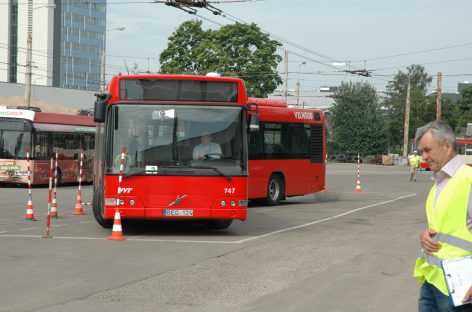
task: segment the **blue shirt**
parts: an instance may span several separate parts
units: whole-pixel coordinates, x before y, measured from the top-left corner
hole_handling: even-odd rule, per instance
[[[195,147],[193,151],[193,159],[199,159],[199,155],[203,153],[203,154],[208,155],[208,157],[213,159],[217,159],[221,158],[222,151],[220,145],[216,143],[212,142],[206,145],[200,144],[196,146]]]

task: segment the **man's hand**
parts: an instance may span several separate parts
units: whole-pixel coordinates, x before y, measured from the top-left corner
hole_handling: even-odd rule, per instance
[[[426,229],[421,233],[420,237],[420,241],[421,245],[426,253],[430,254],[434,252],[437,252],[441,247],[441,245],[437,242],[435,242],[432,238],[437,232],[431,229]]]
[[[463,303],[467,302],[472,301],[472,285],[467,292],[465,296],[462,301]]]
[[[465,303],[469,301],[472,301],[472,286],[470,286],[470,287],[466,294],[465,295],[464,299],[462,299],[462,302]]]
[[[208,156],[204,153],[200,153],[199,155],[199,159],[206,159],[207,157]]]

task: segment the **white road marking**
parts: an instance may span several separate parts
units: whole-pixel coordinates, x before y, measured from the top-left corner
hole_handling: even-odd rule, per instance
[[[243,243],[249,241],[267,237],[281,233],[298,229],[310,226],[316,224],[331,220],[350,214],[366,209],[377,206],[392,202],[409,197],[415,196],[418,194],[411,194],[403,196],[394,199],[374,204],[354,209],[334,216],[319,220],[288,228],[271,232],[261,235],[251,237],[234,242],[237,243]]]
[[[25,229],[21,229],[19,230],[25,231],[35,229],[37,228],[23,228]]]
[[[339,218],[343,216],[377,206],[382,205],[417,195],[418,194],[411,194],[403,196],[390,200],[381,202],[358,208],[330,217],[322,219],[296,226],[275,231],[260,235],[250,237],[235,241],[222,241],[200,240],[183,240],[140,238],[142,236],[133,236],[127,238],[128,241],[147,242],[157,242],[180,243],[194,243],[217,244],[239,244],[267,237],[286,232],[295,230]],[[107,237],[79,237],[57,236],[52,235],[52,238],[61,239],[88,240],[107,240]],[[4,235],[0,235],[0,237],[17,237],[40,238],[43,236],[37,235],[21,235],[8,234]],[[0,234],[6,233],[9,231],[2,231]],[[60,226],[67,224],[55,225]]]

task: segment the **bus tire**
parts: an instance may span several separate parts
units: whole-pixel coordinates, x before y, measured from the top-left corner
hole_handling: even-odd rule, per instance
[[[283,178],[278,174],[272,174],[269,180],[267,188],[267,195],[265,200],[265,204],[270,205],[277,205],[284,197],[285,187]]]
[[[111,228],[113,225],[114,220],[110,219],[105,219],[102,214],[102,210],[101,207],[102,203],[101,196],[99,195],[95,195],[93,201],[93,206],[92,208],[94,216],[98,224],[107,229]]]
[[[222,229],[226,229],[232,224],[233,220],[231,219],[217,219],[213,220],[209,220],[205,221],[205,226],[209,229],[214,229],[218,230]]]

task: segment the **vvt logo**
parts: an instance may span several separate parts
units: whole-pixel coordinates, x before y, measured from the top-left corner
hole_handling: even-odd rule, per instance
[[[132,188],[118,188],[118,194],[124,193],[122,194],[127,194],[132,193],[130,192],[134,189]]]

